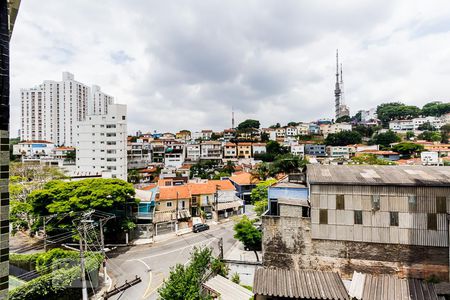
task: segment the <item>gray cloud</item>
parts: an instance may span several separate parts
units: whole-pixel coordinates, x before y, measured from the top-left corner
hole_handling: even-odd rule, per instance
[[[412,104],[421,105],[430,100],[447,100],[450,89],[446,83],[450,80],[449,52],[445,50],[450,46],[450,4],[444,1],[431,5],[417,1],[280,1],[273,0],[227,1],[127,1],[111,0],[106,2],[82,0],[71,3],[55,0],[22,2],[11,45],[11,67],[12,119],[20,117],[19,88],[35,86],[45,79],[59,79],[63,70],[74,72],[77,79],[88,84],[99,84],[105,92],[116,97],[118,102],[128,104],[129,132],[151,130],[172,131],[183,129],[197,130],[207,128],[218,130],[230,127],[231,107],[235,109],[237,122],[251,117],[259,119],[264,126],[302,120],[308,121],[323,117],[333,117],[335,49],[339,47],[344,67],[346,100],[352,111],[375,106],[382,101],[401,100]],[[19,122],[13,122],[11,132],[17,132]]]

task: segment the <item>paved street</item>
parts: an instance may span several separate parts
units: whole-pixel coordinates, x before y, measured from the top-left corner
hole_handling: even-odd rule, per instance
[[[200,247],[211,246],[214,250],[214,254],[218,256],[218,241],[222,236],[224,243],[224,252],[226,253],[236,241],[233,237],[233,222],[231,221],[226,223],[218,225],[213,225],[210,230],[199,233],[191,233],[152,245],[144,245],[132,247],[127,251],[111,258],[108,264],[108,272],[118,286],[122,284],[127,280],[130,281],[137,275],[142,278],[142,282],[111,298],[114,299],[127,299],[131,300],[142,299],[157,299],[157,290],[161,285],[164,279],[169,275],[170,267],[174,266],[178,263],[184,264],[188,262],[192,250],[195,246]]]

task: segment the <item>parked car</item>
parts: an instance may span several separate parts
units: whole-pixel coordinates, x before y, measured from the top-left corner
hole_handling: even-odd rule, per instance
[[[211,212],[206,212],[205,215],[206,219],[212,219],[212,217],[213,217]]]
[[[200,223],[193,225],[193,232],[195,233],[207,230],[209,229],[209,225],[201,223]]]

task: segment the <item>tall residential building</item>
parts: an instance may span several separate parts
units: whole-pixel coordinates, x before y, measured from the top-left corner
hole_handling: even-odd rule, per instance
[[[349,113],[349,108],[345,105],[344,100],[344,85],[343,80],[342,65],[341,63],[341,68],[339,72],[339,66],[338,51],[336,51],[336,73],[335,94],[335,118],[337,119],[344,116],[349,116],[350,112]]]
[[[40,85],[36,87],[28,89],[21,89],[21,95],[22,101],[21,140],[48,140],[58,145],[75,146],[75,141],[73,140],[74,128],[77,122],[84,120],[87,114],[105,114],[108,110],[108,105],[113,104],[113,98],[103,93],[98,86],[93,86],[92,90],[86,85],[75,80],[74,75],[68,72],[62,72],[62,81],[56,81],[46,80]]]
[[[84,121],[79,122],[76,126],[76,171],[81,175],[100,175],[107,178],[117,178],[127,180],[127,109],[126,105],[118,104],[111,104],[108,109],[108,113],[104,115],[88,115]]]
[[[10,95],[9,44],[15,20],[18,12],[20,0],[0,0],[0,97],[0,299],[5,299],[8,297],[9,269],[9,178],[9,137]]]

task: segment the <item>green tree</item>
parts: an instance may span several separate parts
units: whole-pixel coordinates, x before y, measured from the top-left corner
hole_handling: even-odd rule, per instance
[[[377,115],[384,125],[387,125],[388,122],[397,119],[409,119],[417,117],[420,115],[421,111],[418,107],[414,106],[409,106],[399,102],[394,102],[392,103],[385,103],[378,105],[377,110]]]
[[[361,111],[359,111],[352,117],[352,121],[353,120],[357,122],[361,122],[362,118],[362,114]]]
[[[268,141],[266,145],[266,153],[259,154],[255,155],[255,159],[257,159],[261,160],[265,162],[270,162],[274,161],[277,156],[283,154],[289,153],[289,150],[285,147],[279,144],[278,142],[274,141]]]
[[[421,145],[409,142],[404,142],[397,144],[392,147],[392,150],[401,154],[403,157],[408,158],[412,156],[413,154],[417,154],[423,151],[424,147]]]
[[[364,137],[371,138],[376,131],[380,129],[380,127],[376,126],[357,125],[355,126],[353,126],[353,131],[359,132],[362,137]]]
[[[215,176],[215,171],[219,169],[218,162],[217,162],[213,160],[200,160],[200,161],[192,166],[190,170],[190,174],[191,178],[196,177],[198,177],[204,179],[211,179]]]
[[[425,131],[418,135],[418,139],[429,141],[438,142],[436,141],[441,141],[442,137],[440,132],[436,131]]]
[[[335,121],[335,123],[349,123],[351,120],[350,116],[344,116],[337,118]]]
[[[142,179],[142,177],[140,173],[135,169],[133,169],[128,171],[128,177],[127,175],[128,181],[129,182],[135,184],[140,182]]]
[[[447,143],[449,142],[450,130],[450,124],[446,124],[442,126],[440,130],[441,130],[441,138],[442,136],[441,142],[443,143]]]
[[[406,134],[406,139],[409,140],[410,140],[415,137],[415,135],[413,131],[407,131]]]
[[[10,198],[10,219],[13,234],[19,230],[28,230],[32,228],[36,221],[36,216],[33,215],[33,208],[28,198],[31,193],[36,190],[42,189],[47,182],[56,179],[62,179],[66,178],[65,174],[57,168],[38,164],[11,163],[10,168],[10,180],[9,184]],[[33,231],[29,231],[29,234],[33,235]]]
[[[250,199],[251,197],[251,202],[254,203],[258,201],[263,201],[267,202],[268,192],[268,187],[277,182],[276,178],[263,181],[259,182],[256,186],[251,192]]]
[[[272,129],[280,128],[281,126],[281,124],[280,123],[277,123],[275,124],[268,127]]]
[[[240,284],[240,277],[238,273],[236,272],[232,275],[231,280],[231,281],[237,284]]]
[[[234,237],[235,238],[243,243],[245,247],[249,249],[249,250],[253,250],[255,254],[258,262],[259,261],[259,257],[257,253],[261,248],[262,237],[262,233],[254,226],[252,221],[248,217],[244,215],[240,221],[234,225],[235,234]]]
[[[74,162],[76,161],[76,151],[74,150],[69,150],[71,151],[67,151],[65,160],[67,161]]]
[[[262,132],[261,135],[261,142],[268,142],[270,137],[268,133],[264,132]]]
[[[390,130],[388,130],[388,131],[384,133],[380,133],[376,134],[375,135],[371,141],[372,144],[376,144],[380,145],[384,147],[387,147],[392,143],[400,142],[401,140],[400,136],[399,136],[394,132]]]
[[[279,155],[278,155],[271,165],[271,175],[274,176],[277,174],[283,173],[286,174],[299,172],[308,162],[308,161],[290,153]]]
[[[344,146],[353,144],[357,144],[361,143],[362,139],[361,135],[359,132],[355,131],[344,131],[336,133],[332,134],[329,134],[325,140],[325,144],[327,145],[336,146]]]
[[[260,123],[258,120],[248,119],[242,122],[238,125],[237,130],[241,131],[243,130],[250,129],[254,128],[257,129],[260,127]]]
[[[214,260],[211,249],[206,247],[202,249],[195,247],[191,257],[190,263],[186,266],[179,264],[172,268],[168,279],[164,281],[162,287],[158,289],[159,297],[164,300],[181,300],[188,299],[195,300],[210,299],[210,298],[202,295],[201,290],[201,284],[204,277]]]
[[[271,173],[270,165],[268,163],[264,162],[258,164],[254,173],[253,172],[253,177],[259,180],[265,180],[270,177]]]
[[[428,103],[423,106],[422,111],[422,115],[425,116],[434,116],[438,117],[448,113],[450,112],[450,103],[445,103],[438,101],[434,101]]]
[[[296,122],[292,122],[292,121],[288,123],[287,126],[296,126],[299,124]]]
[[[429,122],[425,122],[425,123],[420,125],[418,128],[418,130],[429,131],[435,131],[437,130],[435,126],[434,126]]]
[[[375,165],[395,165],[395,162],[394,162],[384,159],[379,158],[375,155],[366,153],[366,154],[359,155],[352,158],[352,163],[356,164]]]
[[[27,201],[32,205],[32,215],[36,217],[53,214],[57,214],[53,222],[48,224],[47,229],[48,233],[65,228],[72,229],[72,215],[78,212],[94,209],[110,213],[116,214],[116,219],[108,223],[105,230],[105,236],[115,238],[118,233],[132,226],[126,212],[128,208],[135,206],[140,202],[134,196],[135,192],[132,184],[119,179],[109,179],[97,178],[70,182],[57,180],[46,183],[42,190],[36,190],[29,194]],[[39,218],[39,222],[43,221]]]

